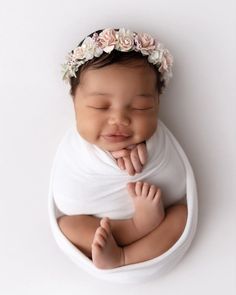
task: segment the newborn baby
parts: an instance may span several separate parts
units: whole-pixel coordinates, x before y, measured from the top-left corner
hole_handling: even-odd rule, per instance
[[[92,260],[96,267],[106,269],[144,261],[159,256],[170,248],[180,237],[184,229],[187,218],[187,206],[181,203],[181,199],[185,197],[185,183],[186,177],[183,163],[178,155],[164,134],[158,119],[159,101],[162,86],[160,77],[145,57],[136,55],[132,57],[127,55],[126,60],[114,61],[107,65],[95,68],[92,63],[80,68],[77,77],[71,80],[71,91],[75,113],[76,127],[68,133],[58,152],[62,160],[57,162],[53,187],[55,201],[57,206],[64,215],[58,218],[58,223],[62,232],[75,246]],[[121,59],[125,52],[118,56],[118,51],[113,53]]]

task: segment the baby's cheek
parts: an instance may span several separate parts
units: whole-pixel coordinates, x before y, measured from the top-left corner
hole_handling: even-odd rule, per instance
[[[152,136],[156,129],[156,125],[155,122],[150,122],[147,124],[140,124],[138,128],[137,126],[136,142],[136,144],[139,143],[143,142],[150,138]]]

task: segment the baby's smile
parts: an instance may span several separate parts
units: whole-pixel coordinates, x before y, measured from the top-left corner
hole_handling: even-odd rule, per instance
[[[102,136],[106,141],[111,142],[121,142],[126,141],[129,137],[130,139],[130,136],[118,135],[114,134],[110,134],[108,135],[104,135]]]

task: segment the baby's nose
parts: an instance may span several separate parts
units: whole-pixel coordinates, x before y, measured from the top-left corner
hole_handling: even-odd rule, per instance
[[[127,111],[113,111],[110,116],[109,118],[109,122],[107,123],[111,124],[115,124],[127,126],[130,124],[130,120],[129,115]]]

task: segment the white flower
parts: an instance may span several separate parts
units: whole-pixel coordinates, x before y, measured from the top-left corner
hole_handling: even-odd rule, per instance
[[[148,57],[148,61],[151,63],[155,65],[156,64],[161,62],[162,56],[163,55],[162,51],[158,50],[153,50],[151,54]]]
[[[73,58],[76,59],[83,59],[85,54],[85,47],[78,46],[80,47],[75,48],[73,52]]]
[[[93,38],[89,37],[87,37],[84,41],[82,45],[81,46],[81,51],[83,51],[83,59],[84,57],[86,61],[91,59],[95,56],[97,57],[101,55],[103,51],[101,48],[97,47],[96,42]]]
[[[124,28],[120,28],[117,34],[117,40],[116,49],[120,51],[128,51],[132,49],[134,45],[134,33],[132,32],[128,29],[127,30]]]

